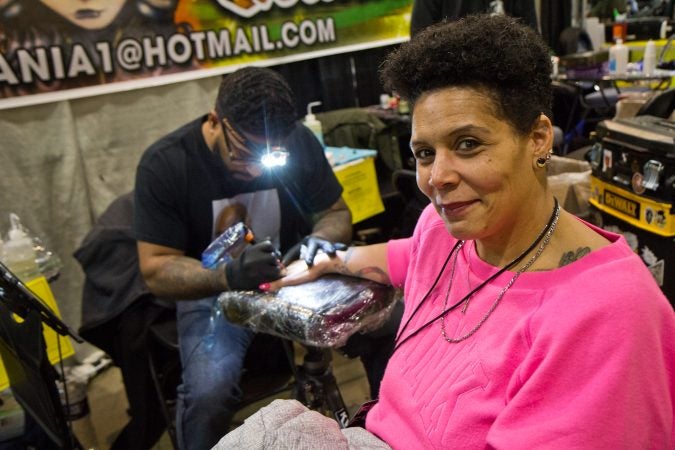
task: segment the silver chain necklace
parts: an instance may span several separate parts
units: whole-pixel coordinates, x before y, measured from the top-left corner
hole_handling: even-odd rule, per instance
[[[445,313],[441,317],[441,334],[448,343],[457,343],[465,340],[477,332],[480,328],[487,320],[498,305],[506,292],[508,291],[522,273],[526,271],[538,258],[542,253],[550,241],[552,235],[556,228],[560,213],[560,208],[556,201],[556,207],[553,220],[540,245],[536,253],[517,271],[500,292],[490,308],[476,325],[466,334],[458,338],[451,338],[447,336],[445,325]],[[452,286],[458,256],[462,247],[466,241],[462,241],[455,255],[451,272],[450,280],[443,304],[443,310],[446,309],[450,291]],[[464,307],[461,312],[465,312],[468,305],[468,301],[473,296],[469,296],[466,300]]]

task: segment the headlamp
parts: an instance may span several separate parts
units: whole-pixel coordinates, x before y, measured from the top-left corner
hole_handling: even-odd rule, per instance
[[[260,162],[263,166],[267,168],[271,168],[285,166],[289,155],[289,152],[283,147],[276,146],[271,148],[260,157]]]

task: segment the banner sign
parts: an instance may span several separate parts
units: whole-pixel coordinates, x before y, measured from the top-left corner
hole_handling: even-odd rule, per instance
[[[408,38],[412,0],[104,0],[93,2],[65,0],[0,0],[0,108],[117,91],[204,77],[228,72],[247,64],[271,65],[402,42]]]

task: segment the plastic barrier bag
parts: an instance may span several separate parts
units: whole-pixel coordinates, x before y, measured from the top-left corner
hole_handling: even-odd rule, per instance
[[[32,238],[34,248],[36,255],[36,261],[41,272],[49,281],[55,280],[59,275],[62,268],[63,264],[59,256],[54,253],[46,247],[38,236],[34,235]]]
[[[203,268],[214,269],[219,266],[229,262],[241,254],[245,246],[253,240],[252,232],[246,226],[243,222],[238,222],[225,230],[213,241],[209,245],[202,253],[201,259]]]
[[[63,266],[63,264],[59,256],[54,253],[49,249],[45,245],[39,237],[31,232],[28,228],[21,223],[19,216],[14,213],[10,213],[10,220],[14,222],[14,226],[21,230],[30,239],[35,255],[35,261],[41,274],[49,281],[53,281],[58,277]],[[0,247],[0,255],[2,254],[2,250]]]
[[[367,280],[351,277],[335,275],[327,275],[315,281],[296,286],[285,287],[276,292],[240,291],[222,292],[217,301],[226,317],[232,322],[252,329],[257,332],[270,334],[302,343],[306,345],[320,347],[339,347],[345,344],[349,337],[359,331],[363,332],[375,329],[382,325],[388,318],[396,301],[401,297],[400,292],[392,287]]]

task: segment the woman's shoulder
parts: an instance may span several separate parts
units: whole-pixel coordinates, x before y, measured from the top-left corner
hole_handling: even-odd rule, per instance
[[[646,315],[659,314],[671,308],[667,299],[659,287],[647,266],[628,244],[622,235],[607,231],[573,217],[576,224],[570,231],[575,236],[563,241],[567,245],[553,254],[558,260],[556,268],[548,273],[548,298],[559,300],[561,308],[566,310],[580,308],[587,312],[595,311],[604,314],[609,310],[633,311],[637,304],[641,304]]]
[[[555,231],[557,239],[552,240],[531,276],[525,277],[532,284],[528,287],[546,285],[550,290],[549,294],[553,297],[562,299],[563,304],[568,304],[566,298],[571,295],[577,298],[587,298],[596,305],[606,303],[619,307],[628,307],[638,297],[656,297],[665,298],[646,265],[628,244],[623,236],[597,227],[567,213],[561,220],[561,227]]]
[[[567,279],[585,280],[599,282],[603,280],[620,283],[624,281],[642,285],[641,280],[646,279],[651,282],[651,276],[645,265],[636,253],[631,249],[622,235],[599,228],[571,215],[566,219],[567,225],[561,231],[560,239],[552,245],[551,253],[554,270]],[[609,285],[604,289],[611,290]]]
[[[618,252],[622,249],[621,236],[598,228],[564,211],[554,232],[553,237],[546,250],[533,266],[533,270],[554,270],[581,260],[592,254],[608,247],[614,246]]]

